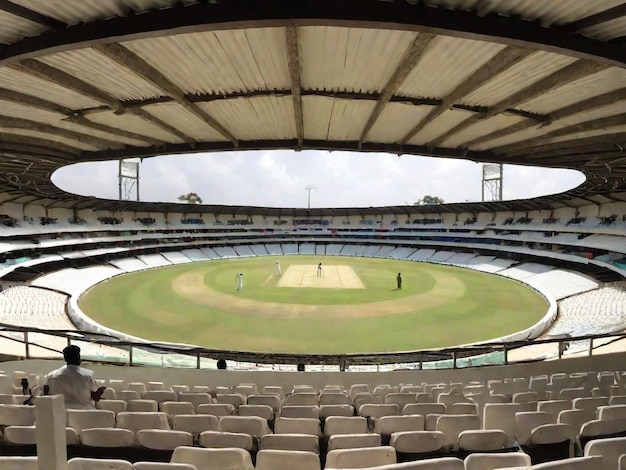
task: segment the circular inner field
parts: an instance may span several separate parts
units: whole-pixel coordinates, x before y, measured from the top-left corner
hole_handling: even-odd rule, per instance
[[[313,256],[288,256],[227,259],[187,264],[143,271],[117,277],[98,285],[81,297],[79,304],[84,313],[107,327],[150,340],[194,344],[212,349],[319,354],[370,353],[438,348],[487,340],[524,329],[536,323],[546,312],[548,302],[531,288],[510,279],[460,268],[423,263],[366,258]],[[397,273],[402,276],[402,289],[397,288]],[[242,288],[238,290],[240,272]]]

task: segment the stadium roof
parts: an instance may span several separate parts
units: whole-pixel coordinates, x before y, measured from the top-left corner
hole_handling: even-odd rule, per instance
[[[439,156],[493,162],[579,169],[587,175],[587,183],[567,193],[523,201],[445,205],[451,211],[549,208],[624,200],[626,169],[626,3],[622,0],[419,0],[411,1],[353,0],[217,0],[0,0],[0,189],[17,202],[33,201],[49,206],[141,210],[190,211],[187,205],[107,201],[68,194],[51,184],[50,175],[61,166],[79,162],[195,152],[255,149],[323,149]],[[309,215],[307,209],[201,206],[192,211],[276,215]],[[337,214],[440,212],[440,206],[335,209]]]

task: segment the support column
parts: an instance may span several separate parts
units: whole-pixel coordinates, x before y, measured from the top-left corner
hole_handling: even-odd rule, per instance
[[[38,470],[67,470],[67,453],[65,427],[66,427],[66,413],[63,396],[59,395],[52,396],[42,396],[37,398],[35,412],[38,466]]]

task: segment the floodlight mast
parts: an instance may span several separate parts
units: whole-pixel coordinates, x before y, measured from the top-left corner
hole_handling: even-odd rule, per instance
[[[311,190],[317,189],[317,188],[311,185],[307,185],[305,188],[306,191],[308,191],[308,200],[307,209],[310,210],[311,206]]]

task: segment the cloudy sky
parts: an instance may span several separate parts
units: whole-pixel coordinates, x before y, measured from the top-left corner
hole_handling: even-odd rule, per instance
[[[144,159],[140,167],[140,197],[142,201],[176,202],[179,195],[191,192],[197,192],[206,204],[244,205],[284,207],[307,207],[308,185],[317,189],[311,190],[311,207],[359,207],[412,204],[425,195],[439,196],[447,202],[479,201],[481,197],[481,164],[466,161],[405,155],[401,157],[387,154],[310,151],[249,151],[187,155],[162,156]],[[504,166],[504,199],[526,198],[565,191],[579,185],[585,179],[580,173],[568,170],[550,170],[526,167]],[[118,198],[118,162],[83,163],[64,168],[53,174],[53,182],[66,191],[83,195],[114,199]]]

